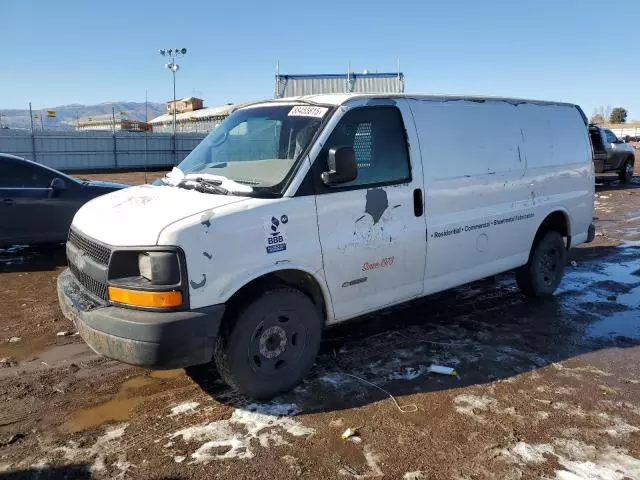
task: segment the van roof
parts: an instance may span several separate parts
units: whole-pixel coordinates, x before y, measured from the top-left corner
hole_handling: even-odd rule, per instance
[[[346,103],[351,100],[367,98],[376,99],[392,99],[396,98],[413,99],[433,101],[473,101],[477,102],[494,101],[502,101],[515,104],[528,103],[546,105],[558,105],[576,107],[577,105],[571,103],[504,97],[461,95],[431,94],[391,93],[369,93],[365,94],[357,93],[335,93],[331,94],[322,94],[283,98],[271,100],[268,102],[288,102],[305,101],[328,105],[333,105],[338,106]]]

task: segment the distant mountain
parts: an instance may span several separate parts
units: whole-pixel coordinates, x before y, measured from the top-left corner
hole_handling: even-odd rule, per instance
[[[41,129],[43,124],[45,130],[73,130],[77,118],[109,114],[115,109],[116,120],[120,118],[120,112],[126,112],[125,118],[135,120],[145,120],[145,102],[106,102],[94,105],[70,104],[33,111],[34,115],[34,129]],[[13,129],[30,129],[29,109],[10,109],[6,110],[0,108],[0,123]],[[147,118],[150,120],[164,113],[166,108],[164,103],[148,102],[148,109]],[[46,112],[55,111],[57,115],[53,118],[48,118]],[[42,120],[35,117],[42,114]]]

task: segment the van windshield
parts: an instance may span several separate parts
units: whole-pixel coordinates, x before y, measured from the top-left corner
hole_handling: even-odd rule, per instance
[[[282,182],[316,133],[329,108],[315,105],[271,105],[244,109],[234,112],[203,140],[177,167],[186,175],[191,177],[195,174],[206,176],[223,177],[236,183],[259,189],[272,187]]]

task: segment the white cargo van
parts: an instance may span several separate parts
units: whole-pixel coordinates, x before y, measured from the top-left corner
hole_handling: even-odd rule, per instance
[[[586,119],[579,107],[570,104],[500,98],[394,95],[324,95],[256,103],[236,110],[162,181],[109,194],[91,201],[75,215],[67,244],[69,267],[57,281],[62,310],[76,325],[83,338],[97,353],[129,363],[157,368],[175,368],[214,361],[224,380],[241,392],[257,398],[266,398],[293,387],[313,364],[325,326],[515,268],[517,282],[526,295],[541,297],[551,295],[561,281],[568,248],[593,240],[594,169]]]

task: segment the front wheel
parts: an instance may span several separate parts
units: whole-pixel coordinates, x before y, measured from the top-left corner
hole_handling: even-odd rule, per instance
[[[521,267],[516,270],[516,280],[519,287],[527,296],[539,298],[551,296],[561,281],[566,261],[567,252],[563,238],[558,232],[550,231],[543,234],[534,245],[527,264]]]
[[[255,299],[234,318],[229,318],[218,337],[214,354],[214,359],[217,369],[224,381],[240,393],[258,399],[267,399],[293,388],[310,369],[319,349],[323,323],[320,313],[309,297],[300,291],[292,288],[283,287],[267,291]]]
[[[627,183],[632,179],[634,171],[634,166],[631,160],[627,160],[619,172],[619,177],[621,182],[623,183]]]

